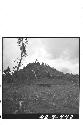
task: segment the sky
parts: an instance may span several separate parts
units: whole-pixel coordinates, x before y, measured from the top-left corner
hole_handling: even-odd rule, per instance
[[[27,53],[28,55],[27,57],[23,59],[21,68],[22,68],[28,64],[28,63],[35,62],[36,58],[41,64],[43,62],[51,66],[52,67],[56,68],[57,70],[62,71],[65,73],[69,73],[78,74],[79,72],[79,39],[77,38],[29,38],[29,42],[26,49],[27,49]],[[17,44],[17,38],[4,38],[3,41],[3,69],[5,69],[9,66],[11,69],[12,71],[13,66],[17,65],[18,58],[20,58],[20,50],[18,45]]]

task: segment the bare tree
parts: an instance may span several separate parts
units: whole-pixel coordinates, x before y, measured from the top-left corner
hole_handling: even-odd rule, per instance
[[[23,57],[26,57],[27,56],[26,47],[28,43],[28,38],[18,38],[18,39],[17,43],[20,48],[21,54],[21,59],[20,57],[19,62],[17,67],[17,71],[18,71],[21,65],[21,63],[23,59]]]

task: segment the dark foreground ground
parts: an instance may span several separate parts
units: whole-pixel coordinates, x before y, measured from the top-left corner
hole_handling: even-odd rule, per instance
[[[52,80],[46,80],[41,81],[36,81],[30,85],[26,84],[28,83],[22,84],[9,84],[3,83],[3,110],[3,114],[26,114],[43,113],[58,113],[63,114],[61,113],[70,114],[79,114],[79,86],[77,84],[69,82],[70,81]]]

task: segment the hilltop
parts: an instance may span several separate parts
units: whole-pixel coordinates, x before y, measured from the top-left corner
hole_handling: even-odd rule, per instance
[[[41,64],[38,62],[34,62],[36,63],[30,63],[25,67],[24,68],[19,70],[20,71],[13,71],[15,72],[11,75],[8,71],[8,73],[5,74],[7,75],[3,75],[3,82],[5,79],[6,83],[7,81],[11,83],[11,82],[16,83],[14,82],[24,83],[22,82],[29,84],[33,83],[36,84],[37,81],[37,83],[38,84],[37,80],[38,81],[45,81],[47,80],[48,81],[53,80],[60,81],[61,80],[69,82],[67,81],[69,81],[73,84],[78,84],[79,86],[79,76],[77,73],[76,75],[67,73],[65,75],[64,73],[59,71],[52,67],[50,67],[50,66],[43,63]],[[47,83],[47,82],[46,83],[46,84],[50,84],[50,82]],[[45,84],[45,82],[41,83],[44,84]],[[60,84],[59,82],[57,83]],[[55,82],[54,84],[56,84]]]

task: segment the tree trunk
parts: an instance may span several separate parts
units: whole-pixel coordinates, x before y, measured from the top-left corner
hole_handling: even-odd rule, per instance
[[[18,72],[20,65],[21,67],[22,56],[21,54],[21,58],[18,65],[17,70]]]

